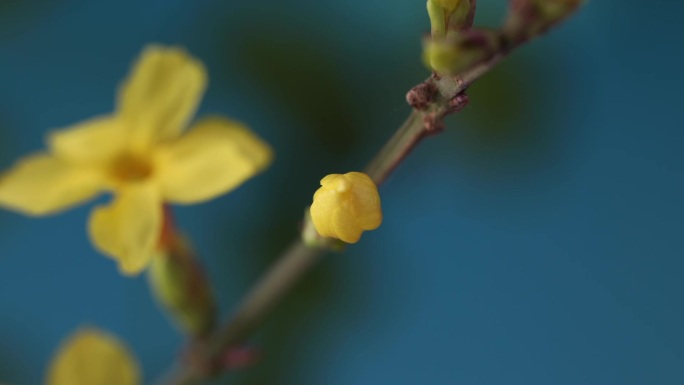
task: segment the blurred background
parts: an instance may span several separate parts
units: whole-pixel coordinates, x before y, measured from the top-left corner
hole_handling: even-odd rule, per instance
[[[386,222],[345,253],[327,257],[274,313],[253,343],[264,352],[260,364],[222,379],[230,384],[601,384],[684,384],[683,236],[682,69],[680,21],[684,3],[656,0],[647,3],[593,1],[551,35],[526,46],[471,88],[471,106],[449,121],[449,131],[422,144],[381,190]],[[297,234],[300,219],[323,175],[361,169],[408,114],[404,93],[429,74],[420,62],[420,39],[429,28],[423,0],[371,0],[354,2],[329,0],[191,1],[174,0],[98,2],[92,1],[0,0],[0,168],[8,169],[18,157],[42,148],[45,133],[112,110],[114,91],[143,46],[152,42],[182,45],[208,65],[211,83],[199,114],[220,113],[246,122],[273,146],[278,157],[270,169],[232,193],[206,204],[175,209],[181,227],[192,237],[213,282],[224,315]],[[0,383],[41,384],[48,361],[61,340],[81,325],[97,325],[125,339],[144,366],[146,383],[150,383],[168,366],[182,345],[182,338],[151,299],[144,276],[133,279],[120,276],[112,261],[95,253],[85,234],[89,205],[51,218],[31,219],[6,211],[0,212]],[[476,24],[495,27],[501,22],[507,2],[480,0]]]

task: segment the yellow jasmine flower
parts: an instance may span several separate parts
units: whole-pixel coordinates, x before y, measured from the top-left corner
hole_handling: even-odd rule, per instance
[[[117,260],[121,271],[128,275],[138,274],[148,266],[160,239],[163,202],[190,204],[208,200],[234,189],[267,166],[272,158],[271,148],[241,124],[221,117],[205,118],[183,132],[195,113],[206,87],[207,77],[204,65],[181,49],[151,46],[144,50],[128,78],[119,89],[115,114],[90,119],[64,130],[51,133],[48,138],[48,151],[25,157],[0,179],[0,205],[31,215],[45,215],[55,213],[84,202],[104,191],[115,193],[112,203],[94,209],[89,220],[89,235],[96,248]]]
[[[135,359],[126,347],[114,336],[93,328],[84,328],[75,333],[65,341],[54,356],[47,373],[46,380],[46,385],[136,385],[141,384],[141,376],[140,369]]]
[[[364,230],[373,230],[379,227],[382,221],[382,214],[379,194],[375,184],[367,174],[356,172],[351,172],[346,174],[331,174],[320,180],[321,187],[315,192],[310,211],[312,221],[316,230],[321,236],[339,239],[348,243],[356,243]]]

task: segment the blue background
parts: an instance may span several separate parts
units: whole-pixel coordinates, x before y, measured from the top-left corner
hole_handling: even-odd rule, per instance
[[[681,1],[594,1],[548,37],[528,45],[471,88],[471,106],[449,121],[449,131],[422,144],[381,190],[386,222],[343,255],[329,255],[275,312],[254,342],[264,350],[261,364],[226,378],[235,384],[684,384],[683,244],[682,113],[684,57],[681,53]],[[154,42],[182,45],[206,63],[212,80],[200,113],[221,113],[245,121],[274,147],[278,158],[270,170],[228,195],[209,203],[176,210],[181,225],[195,242],[213,282],[224,315],[295,235],[304,207],[324,174],[361,169],[409,112],[403,94],[429,74],[420,63],[420,38],[429,28],[423,0],[294,1],[12,1],[0,1],[0,167],[8,169],[18,157],[42,148],[44,133],[111,110],[115,88],[144,44]],[[144,366],[146,383],[151,383],[181,348],[182,340],[150,297],[145,278],[128,279],[119,275],[113,263],[92,250],[84,229],[90,205],[50,218],[29,219],[7,211],[0,212],[0,381],[17,385],[42,383],[44,369],[59,342],[81,324],[94,324],[125,338]],[[481,1],[477,24],[496,26],[504,16],[505,1]]]

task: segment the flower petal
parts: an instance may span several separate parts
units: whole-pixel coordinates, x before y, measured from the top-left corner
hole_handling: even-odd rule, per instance
[[[246,180],[264,169],[272,161],[272,151],[268,145],[241,124],[224,118],[214,117],[202,120],[185,135],[175,142],[160,148],[156,158],[159,182],[164,199],[171,202],[185,204],[194,203],[208,200],[236,188]]]
[[[310,215],[317,231],[322,237],[336,237],[336,233],[333,224],[333,217],[335,213],[341,205],[341,195],[335,191],[327,188],[319,188],[314,194],[313,202],[310,208]],[[333,181],[343,176],[337,174],[333,174],[325,177],[321,182],[321,184],[327,183]]]
[[[357,219],[351,211],[341,207],[333,212],[331,225],[334,231],[334,237],[351,244],[358,242],[360,240],[363,230],[356,221]]]
[[[76,163],[105,162],[120,154],[126,144],[125,128],[115,116],[104,116],[85,121],[68,128],[52,132],[48,137],[48,144],[53,153],[60,158]]]
[[[162,204],[156,186],[150,183],[141,183],[127,186],[119,190],[112,204],[94,209],[89,222],[89,231],[91,239],[97,249],[118,261],[121,272],[126,275],[135,275],[143,271],[149,264],[160,236],[162,221]]]
[[[354,195],[349,199],[351,213],[352,213],[358,226],[365,230],[373,230],[378,228],[382,222],[382,218],[381,203],[377,187],[367,174],[358,172],[350,172],[344,176],[353,181],[354,188],[350,192]]]
[[[104,187],[104,177],[95,169],[75,166],[48,154],[38,154],[21,159],[11,170],[0,178],[0,205],[30,215],[48,215],[64,210],[90,199]]]
[[[55,356],[48,371],[46,384],[51,385],[137,385],[141,383],[141,376],[139,367],[135,359],[125,346],[115,337],[96,329],[86,328],[78,331],[62,344]]]
[[[170,48],[153,45],[144,50],[121,89],[118,102],[119,114],[128,126],[134,145],[145,146],[152,142],[173,138],[181,133],[195,113],[206,87],[207,77],[204,66],[180,48]]]

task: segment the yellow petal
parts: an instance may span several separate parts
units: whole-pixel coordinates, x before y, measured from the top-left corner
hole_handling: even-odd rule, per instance
[[[103,186],[103,177],[97,170],[83,167],[76,167],[62,160],[47,154],[38,154],[21,159],[15,166],[0,178],[0,205],[30,215],[46,215],[61,211],[92,198]]]
[[[136,146],[146,146],[152,142],[169,139],[178,136],[193,117],[206,87],[207,77],[204,66],[180,48],[171,48],[153,45],[144,50],[121,89],[118,104],[118,112],[130,131],[131,138]]]
[[[331,224],[333,229],[333,237],[351,244],[358,242],[361,237],[363,230],[357,223],[356,219],[351,211],[343,207],[339,207],[334,210],[331,220]]]
[[[68,128],[52,132],[48,137],[48,144],[53,153],[58,157],[76,163],[105,162],[120,154],[125,147],[126,141],[125,128],[115,116],[104,116],[85,121]]]
[[[271,163],[272,153],[268,145],[241,124],[224,118],[214,117],[202,120],[185,135],[175,142],[160,148],[157,154],[156,163],[157,174],[164,200],[175,203],[188,204],[208,200],[236,188],[246,180],[262,170]]]
[[[46,384],[51,385],[137,385],[141,383],[141,376],[139,367],[135,359],[125,346],[113,336],[93,328],[85,328],[78,331],[63,343],[55,355],[48,371]]]
[[[321,187],[315,192],[312,204],[310,208],[311,217],[317,232],[324,237],[336,237],[336,233],[333,227],[333,217],[338,208],[342,205],[341,196],[335,189],[325,188]],[[343,176],[338,174],[331,174],[321,180],[321,186],[327,186]]]
[[[380,209],[381,204],[379,194],[376,186],[369,176],[363,173],[355,172],[350,172],[345,175],[346,178],[352,179],[354,188],[349,192],[354,195],[350,199],[350,210],[358,226],[364,230],[372,230],[378,228],[382,221],[382,213]]]
[[[135,275],[143,271],[149,265],[160,237],[162,218],[162,203],[155,185],[149,183],[130,184],[118,191],[113,202],[109,205],[96,208],[92,212],[89,224],[89,231],[91,240],[97,249],[118,261],[121,272],[126,275]]]

